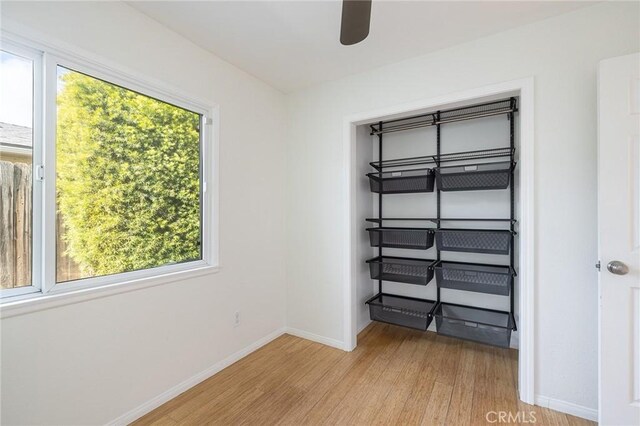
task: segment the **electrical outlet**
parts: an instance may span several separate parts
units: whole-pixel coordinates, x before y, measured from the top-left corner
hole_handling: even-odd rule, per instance
[[[238,311],[236,311],[234,315],[234,327],[236,327],[240,325],[240,312]]]

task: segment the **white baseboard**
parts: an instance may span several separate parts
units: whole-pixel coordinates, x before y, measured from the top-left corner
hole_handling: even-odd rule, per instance
[[[579,417],[597,422],[598,420],[598,411],[599,410],[582,406],[572,403],[539,395],[535,395],[535,405]]]
[[[357,334],[360,334],[366,327],[370,325],[373,321],[369,319],[357,329]]]
[[[123,425],[127,425],[153,410],[168,401],[224,369],[282,335],[285,334],[286,329],[283,327],[273,332],[235,353],[220,361],[203,371],[191,377],[160,394],[143,404],[133,409],[107,424],[115,426]]]
[[[346,350],[343,342],[338,340],[319,335],[299,329],[288,327],[285,328],[285,333],[298,337],[309,340],[343,350]]]

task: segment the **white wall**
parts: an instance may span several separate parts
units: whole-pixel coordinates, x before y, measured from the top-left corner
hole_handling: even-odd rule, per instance
[[[544,21],[294,93],[288,96],[288,191],[287,298],[288,325],[336,340],[343,340],[342,289],[347,256],[343,251],[347,231],[344,227],[345,203],[343,199],[343,117],[353,114],[530,76],[535,76],[535,134],[536,324],[536,394],[568,402],[591,409],[597,408],[597,285],[595,268],[596,251],[596,65],[601,59],[639,51],[638,3],[613,2],[600,4]]]
[[[371,193],[369,182],[365,175],[372,170],[369,163],[374,157],[374,145],[377,153],[377,147],[372,142],[368,126],[363,125],[356,128],[356,147],[355,155],[357,159],[357,173],[356,201],[355,206],[358,223],[362,224],[376,225],[365,221],[366,218],[377,217],[377,206],[374,212],[374,198]],[[374,257],[377,253],[377,248],[373,249],[370,245],[369,236],[365,229],[367,227],[363,226],[358,230],[356,247],[357,253],[356,257],[364,260],[357,265],[356,298],[358,304],[361,308],[356,311],[357,330],[362,330],[370,321],[369,312],[365,302],[375,294],[374,281],[370,279],[369,265],[363,261]]]
[[[2,340],[2,424],[103,424],[118,417],[285,325],[285,155],[284,130],[285,108],[283,95],[254,78],[197,47],[124,4],[111,2],[37,3],[12,3],[2,2],[2,18],[32,28],[50,38],[77,46],[141,74],[160,80],[182,91],[220,105],[220,273],[5,319],[1,324]],[[241,310],[241,326],[233,328],[233,313]]]

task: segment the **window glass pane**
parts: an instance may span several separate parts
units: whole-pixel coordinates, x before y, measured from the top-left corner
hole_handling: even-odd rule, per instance
[[[0,51],[0,288],[5,289],[28,286],[32,284],[32,156],[33,134],[32,130],[33,104],[33,62],[29,59],[24,58],[5,51]]]
[[[198,114],[63,67],[58,67],[56,158],[57,225],[57,282],[61,282],[138,270],[201,259],[200,142],[199,130],[201,118]]]

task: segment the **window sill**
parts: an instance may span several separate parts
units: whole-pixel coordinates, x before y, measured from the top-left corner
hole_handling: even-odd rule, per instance
[[[19,300],[7,301],[0,305],[0,319],[12,317],[71,304],[79,303],[90,300],[143,289],[187,279],[214,274],[220,271],[220,266],[210,266],[206,265],[187,270],[174,272],[99,286],[44,295],[40,293],[34,293],[19,297]]]

